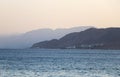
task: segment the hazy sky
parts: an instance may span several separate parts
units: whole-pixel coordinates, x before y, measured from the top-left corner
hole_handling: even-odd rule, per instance
[[[86,25],[87,26],[92,25],[98,27],[120,27],[120,0],[0,0],[0,35],[3,34],[19,33],[29,31],[34,29],[45,28],[51,28],[55,29],[56,28],[65,28],[77,26],[82,26]]]

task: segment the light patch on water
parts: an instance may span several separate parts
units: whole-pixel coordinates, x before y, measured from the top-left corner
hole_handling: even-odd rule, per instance
[[[34,71],[30,71],[26,70],[25,72],[25,70],[17,71],[13,71],[9,70],[7,71],[3,70],[5,71],[0,71],[0,77],[120,77],[116,75],[114,75],[110,74],[112,75],[105,73],[107,72],[102,71],[104,72],[98,71],[92,71],[86,70],[88,71],[78,70],[80,71],[75,70],[67,71],[63,70],[59,71],[52,71],[44,72]]]

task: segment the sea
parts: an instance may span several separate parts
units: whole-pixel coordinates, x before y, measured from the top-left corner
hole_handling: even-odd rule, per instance
[[[99,50],[81,49],[0,49],[0,77],[120,77],[120,50]]]

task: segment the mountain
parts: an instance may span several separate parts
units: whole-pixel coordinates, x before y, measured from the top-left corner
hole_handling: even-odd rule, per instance
[[[86,49],[90,48],[91,49],[120,49],[120,28],[111,28],[101,29],[92,28],[88,29],[84,31],[80,32],[76,32],[68,34],[61,38],[59,40],[55,39],[49,41],[45,41],[34,44],[31,48],[53,48],[51,49],[56,48],[75,48]]]
[[[83,26],[79,27],[75,27],[67,29],[58,29],[54,30],[50,29],[40,29],[27,32],[22,34],[9,36],[4,37],[0,37],[0,48],[17,48],[15,49],[20,48],[28,48],[32,46],[32,44],[36,43],[37,42],[48,40],[55,39],[59,39],[67,34],[74,32],[84,31],[85,30],[92,27],[93,26]]]

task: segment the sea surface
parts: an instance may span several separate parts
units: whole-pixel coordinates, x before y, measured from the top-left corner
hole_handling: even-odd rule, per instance
[[[88,50],[70,49],[1,49],[0,52],[0,77],[120,77],[120,50]]]

